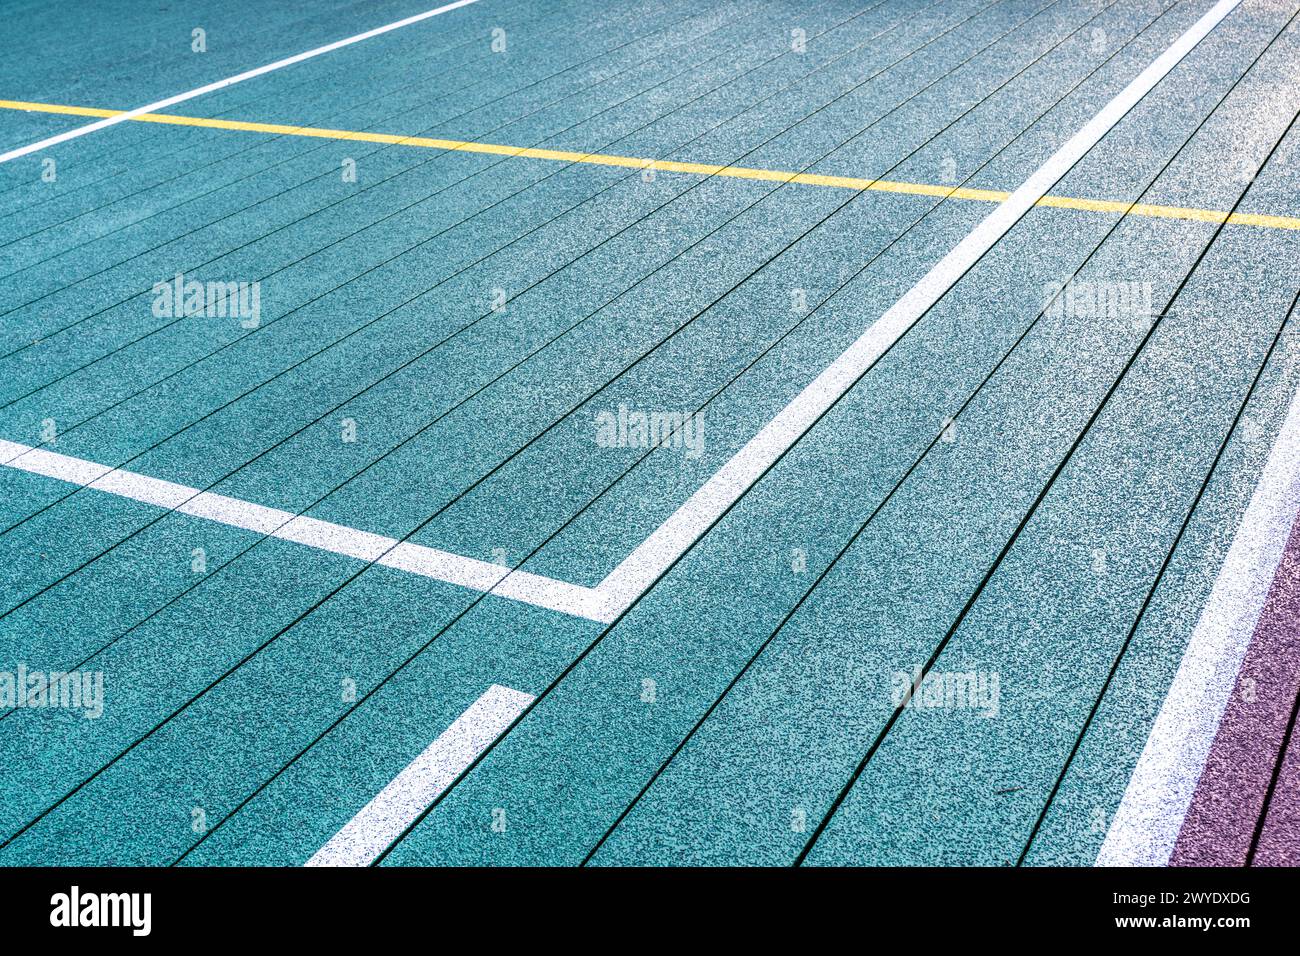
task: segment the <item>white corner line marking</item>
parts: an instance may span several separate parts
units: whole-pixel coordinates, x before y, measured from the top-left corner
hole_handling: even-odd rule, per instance
[[[479,0],[458,0],[452,3],[262,66],[210,84],[148,104],[114,116],[93,122],[10,151],[0,155],[0,164],[5,162],[132,119],[146,113],[156,112],[195,98],[321,55],[431,18],[474,3]]]
[[[804,389],[598,585],[615,615],[630,606],[816,422],[885,352],[958,282],[1066,173],[1242,0],[1221,0],[1101,110]]]
[[[1,464],[279,537],[393,567],[603,623],[611,623],[653,585],[666,570],[910,328],[961,279],[1037,202],[1242,0],[1221,0],[1117,95],[787,405],[593,589],[319,521],[15,443],[0,441]],[[460,1],[162,102],[151,104],[29,147],[23,152],[170,104],[476,1]]]
[[[605,611],[603,597],[598,590],[460,555],[308,517],[26,445],[0,440],[0,465],[51,478],[196,517],[391,568],[603,623],[613,620]]]
[[[519,716],[534,699],[532,695],[494,684],[372,799],[306,862],[306,866],[360,867],[369,865]]]
[[[1096,859],[1096,866],[1167,866],[1203,770],[1300,506],[1300,389],[1294,397],[1239,526]]]

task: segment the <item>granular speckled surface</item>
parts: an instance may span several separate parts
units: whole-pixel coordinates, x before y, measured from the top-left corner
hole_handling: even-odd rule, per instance
[[[457,569],[503,564],[593,594],[858,338],[1215,5],[1214,0],[481,1],[160,110],[182,122],[127,121],[0,163],[0,441],[57,454],[58,477],[13,450],[0,466],[0,864],[304,864],[495,684],[523,713],[430,803],[410,808],[379,864],[1093,864],[1107,840],[1235,541],[1250,532],[1255,490],[1289,458],[1287,415],[1300,384],[1300,10],[1291,0],[1243,0],[1100,138],[949,290],[622,608],[601,618],[354,556],[361,531],[438,550]],[[429,9],[417,0],[25,2],[27,29],[0,36],[0,154],[84,125],[100,112],[131,109]],[[1173,863],[1300,864],[1296,537],[1280,559],[1250,572],[1262,599],[1222,722],[1215,713],[1176,820]],[[80,461],[335,524],[316,547],[67,477]],[[102,713],[4,695],[6,677],[60,671],[103,675]],[[159,304],[176,280],[256,285],[256,314],[189,314]],[[683,441],[638,440],[635,416],[677,416]],[[1268,532],[1280,550],[1300,504],[1295,464],[1285,526]]]

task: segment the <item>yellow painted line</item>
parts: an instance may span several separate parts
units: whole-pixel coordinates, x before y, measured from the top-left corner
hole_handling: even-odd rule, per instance
[[[408,146],[575,163],[643,169],[647,168],[665,172],[803,184],[813,186],[896,193],[992,203],[1002,202],[1011,194],[1005,191],[959,188],[926,184],[652,159],[605,154],[555,150],[413,136],[151,113],[133,117],[131,121]],[[1177,220],[1233,224],[1300,231],[1300,217],[1228,212],[1224,211],[1049,195],[1039,200],[1037,205],[1076,210]],[[98,117],[115,117],[126,111],[30,102],[0,100],[0,109]]]

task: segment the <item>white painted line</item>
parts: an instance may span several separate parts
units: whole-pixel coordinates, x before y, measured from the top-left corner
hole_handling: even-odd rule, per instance
[[[307,861],[306,866],[367,866],[394,841],[525,709],[535,699],[532,695],[494,684],[479,698],[444,732],[408,765]]]
[[[1069,140],[796,397],[597,586],[607,598],[611,612],[622,612],[650,587],[720,516],[862,376],[870,366],[934,305],[1050,189],[1242,0],[1221,0]]]
[[[613,620],[597,590],[412,543],[284,511],[13,442],[0,440],[0,465],[51,478],[242,529],[461,586],[604,623]]]
[[[1300,506],[1300,390],[1295,396],[1168,692],[1095,862],[1099,866],[1167,866],[1211,748]]]
[[[594,589],[577,585],[323,522],[11,442],[0,441],[2,464],[356,558],[608,624],[631,605],[828,409],[997,242],[1241,0],[1221,0],[1067,142],[767,424]],[[115,117],[123,120],[332,49],[451,10],[474,0],[460,1],[223,82]]]
[[[378,563],[529,603],[608,623],[637,599],[914,324],[958,281],[1099,141],[1242,0],[1221,0],[1084,126],[784,408],[594,589],[471,559],[293,515],[8,442],[0,442],[0,451],[31,462],[8,461],[4,464],[279,537],[370,561],[381,548]],[[459,1],[188,93],[139,108],[0,157],[0,161],[147,112],[152,112],[207,92],[477,1]],[[262,528],[283,516],[273,532]]]
[[[262,66],[216,82],[139,107],[117,115],[87,124],[0,155],[0,164],[5,162],[132,119],[146,113],[154,113],[186,101],[315,57],[431,18],[474,3],[479,0],[457,0],[452,3]]]

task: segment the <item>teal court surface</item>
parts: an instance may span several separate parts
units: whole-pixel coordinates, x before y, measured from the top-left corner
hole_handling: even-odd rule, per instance
[[[0,57],[0,865],[1293,865],[1300,862],[1300,529],[1300,5],[1292,0],[616,0],[304,1],[10,0]]]

